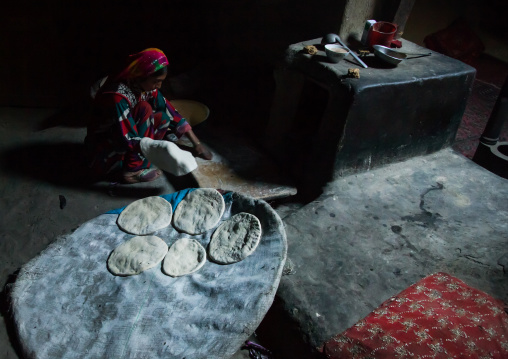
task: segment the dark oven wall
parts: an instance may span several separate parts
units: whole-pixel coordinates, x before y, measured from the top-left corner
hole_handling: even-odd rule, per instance
[[[149,2],[136,0],[114,1],[101,1],[95,0],[84,2],[56,0],[43,1],[24,0],[6,3],[2,12],[0,24],[2,36],[1,42],[0,70],[2,78],[0,89],[0,106],[49,107],[70,106],[87,97],[90,84],[95,80],[117,66],[125,55],[139,51],[147,47],[159,47],[170,57],[171,75],[184,73],[204,64],[214,64],[213,69],[256,67],[271,67],[289,44],[308,38],[315,38],[339,28],[346,0],[331,2],[322,0],[311,2],[303,0],[212,1],[153,1]]]

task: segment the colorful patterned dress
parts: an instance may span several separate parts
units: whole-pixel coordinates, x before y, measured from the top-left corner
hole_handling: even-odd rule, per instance
[[[132,172],[150,167],[150,162],[142,155],[139,144],[142,137],[149,137],[156,140],[161,140],[169,133],[173,133],[178,139],[192,128],[164,96],[157,89],[142,93],[136,93],[123,82],[115,83],[106,83],[96,97],[91,120],[88,125],[85,142],[88,164],[92,171],[98,175],[110,174],[119,171],[127,171]]]

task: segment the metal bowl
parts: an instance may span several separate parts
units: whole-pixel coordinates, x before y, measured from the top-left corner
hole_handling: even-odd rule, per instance
[[[326,44],[325,47],[325,52],[329,60],[334,63],[338,63],[339,62],[346,57],[349,53],[349,49],[343,46],[336,44]]]
[[[375,55],[384,61],[388,63],[393,65],[397,65],[405,59],[408,58],[406,54],[395,51],[385,46],[379,45],[375,45],[373,46]]]

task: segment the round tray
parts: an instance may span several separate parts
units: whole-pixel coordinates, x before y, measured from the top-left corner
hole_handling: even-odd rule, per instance
[[[195,126],[203,122],[209,117],[210,111],[208,107],[202,103],[192,100],[187,100],[182,99],[178,100],[171,100],[170,102],[176,109],[187,121],[191,126]]]
[[[113,276],[107,269],[107,258],[117,246],[133,236],[120,230],[115,222],[122,209],[109,212],[87,222],[70,234],[59,238],[38,256],[22,267],[11,294],[13,318],[24,354],[32,358],[229,358],[255,330],[271,305],[278,285],[286,257],[287,245],[284,228],[279,216],[266,202],[230,192],[224,195],[226,210],[218,225],[236,213],[247,212],[259,217],[262,228],[262,236],[256,251],[243,261],[229,265],[219,265],[208,260],[200,270],[189,275],[175,278],[165,275],[159,265],[138,275],[126,277]],[[154,233],[169,245],[182,236],[197,239],[206,249],[214,229],[200,235],[179,234],[171,225]],[[169,200],[174,208],[190,189],[162,197]]]

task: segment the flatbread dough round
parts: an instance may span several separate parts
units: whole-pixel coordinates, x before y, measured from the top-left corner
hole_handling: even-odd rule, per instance
[[[173,220],[173,224],[176,229],[183,232],[194,235],[203,233],[215,227],[219,222],[225,210],[225,203],[223,197],[217,190],[210,188],[201,188],[193,191],[187,194],[184,199],[180,202],[175,211]]]
[[[197,240],[186,238],[180,238],[170,248],[164,259],[162,267],[163,272],[169,276],[176,277],[192,273],[200,269],[206,263],[206,252],[202,245]]]
[[[229,219],[221,224],[212,235],[209,247],[209,258],[216,262],[223,264],[229,264],[238,262],[244,259],[253,253],[259,243],[261,236],[261,225],[259,219],[255,216],[248,213],[242,212],[233,216]]]
[[[159,196],[151,196],[133,202],[126,207],[120,214],[117,221],[119,227],[126,232],[137,235],[144,235],[153,233],[158,230],[166,227],[170,225],[173,213],[171,203]]]
[[[168,251],[168,246],[162,239],[156,236],[136,236],[123,243],[114,249],[107,262],[109,270],[115,275],[124,276],[128,276],[138,274],[157,265],[164,257]]]

